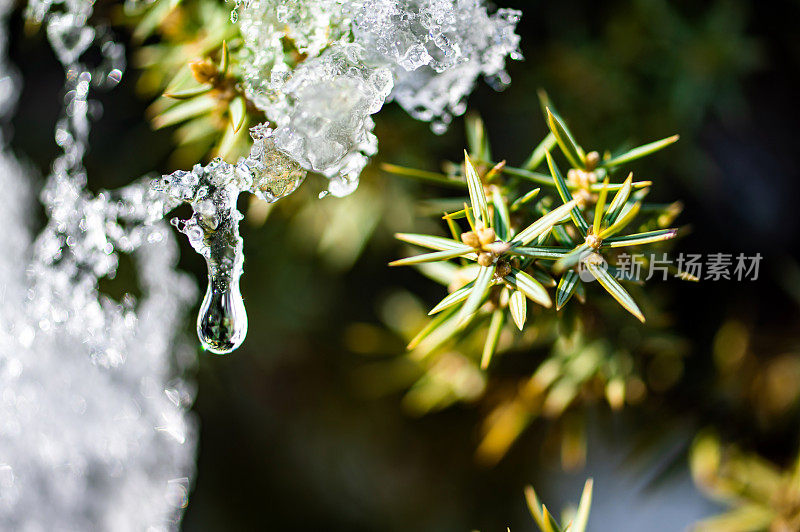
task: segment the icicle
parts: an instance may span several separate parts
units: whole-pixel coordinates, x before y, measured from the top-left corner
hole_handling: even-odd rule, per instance
[[[295,162],[274,146],[271,129],[256,126],[251,132],[254,142],[250,154],[233,165],[217,159],[205,166],[197,165],[190,171],[177,171],[163,177],[154,184],[154,189],[167,195],[174,206],[181,202],[189,203],[193,209],[192,217],[184,221],[173,219],[173,224],[186,235],[194,249],[206,259],[208,273],[208,287],[197,319],[197,334],[204,348],[216,354],[227,354],[239,347],[244,340],[248,327],[247,317],[239,286],[244,260],[238,225],[243,216],[236,207],[238,196],[246,190],[269,202],[273,202],[293,192],[304,179],[306,172]]]

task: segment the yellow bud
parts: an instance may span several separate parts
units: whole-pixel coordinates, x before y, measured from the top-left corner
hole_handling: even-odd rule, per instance
[[[492,265],[494,261],[494,257],[489,253],[479,253],[477,262],[480,266],[484,267],[488,267]]]
[[[203,60],[197,60],[189,62],[189,66],[193,76],[199,83],[203,84],[212,83],[216,78],[218,74],[217,68],[208,58]]]
[[[486,228],[478,230],[478,235],[479,241],[481,245],[488,245],[492,243],[496,240],[496,235],[495,231],[491,228]]]
[[[588,170],[591,171],[596,168],[600,161],[600,156],[597,151],[593,151],[586,154],[586,165]]]
[[[578,171],[575,168],[570,168],[567,173],[567,182],[574,185],[580,184],[579,183]]]
[[[465,232],[461,234],[461,241],[465,244],[471,247],[475,248],[480,247],[481,242],[478,236],[475,232],[469,231],[470,232]]]

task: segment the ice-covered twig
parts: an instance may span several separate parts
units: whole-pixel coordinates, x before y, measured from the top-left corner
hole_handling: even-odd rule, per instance
[[[510,81],[504,69],[507,56],[520,60],[519,36],[514,33],[520,12],[502,8],[491,14],[482,0],[244,0],[234,12],[244,39],[242,59],[247,96],[276,124],[275,143],[304,167],[332,178],[330,189],[335,196],[352,192],[368,157],[377,152],[377,140],[372,133],[372,117],[386,101],[395,101],[414,117],[431,122],[434,132],[442,133],[453,118],[466,110],[466,99],[481,74],[496,88],[501,89]],[[295,53],[285,53],[286,45],[295,46]]]

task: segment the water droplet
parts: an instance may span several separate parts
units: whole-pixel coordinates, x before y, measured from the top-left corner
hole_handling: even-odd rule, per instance
[[[114,68],[107,76],[107,79],[110,84],[116,85],[121,81],[122,77],[122,70],[118,68]]]
[[[227,285],[209,277],[209,284],[198,316],[197,327],[198,336],[204,348],[216,354],[227,354],[238,348],[246,337],[248,322],[246,312],[240,291],[238,280]]]
[[[217,354],[227,354],[238,348],[243,342],[247,332],[248,322],[239,286],[244,258],[238,224],[242,217],[236,207],[236,201],[243,187],[249,187],[252,183],[242,177],[242,182],[236,181],[235,167],[218,159],[203,167],[198,165],[190,172],[177,171],[169,176],[165,176],[155,185],[172,197],[191,201],[194,213],[187,221],[173,219],[172,223],[187,236],[192,247],[206,259],[208,270],[208,287],[197,319],[197,332],[204,349]]]

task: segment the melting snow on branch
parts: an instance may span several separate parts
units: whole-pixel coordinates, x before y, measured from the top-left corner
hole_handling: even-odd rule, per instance
[[[276,124],[275,144],[307,168],[332,178],[331,193],[344,196],[355,188],[360,171],[377,148],[371,117],[385,102],[394,100],[415,118],[432,122],[433,131],[443,132],[454,116],[464,114],[467,98],[479,76],[485,76],[495,88],[502,89],[509,81],[505,68],[506,57],[521,58],[515,28],[521,13],[503,8],[490,15],[483,0],[244,0],[234,12],[245,41],[243,58],[248,97]],[[284,53],[287,42],[295,46],[294,54]]]

